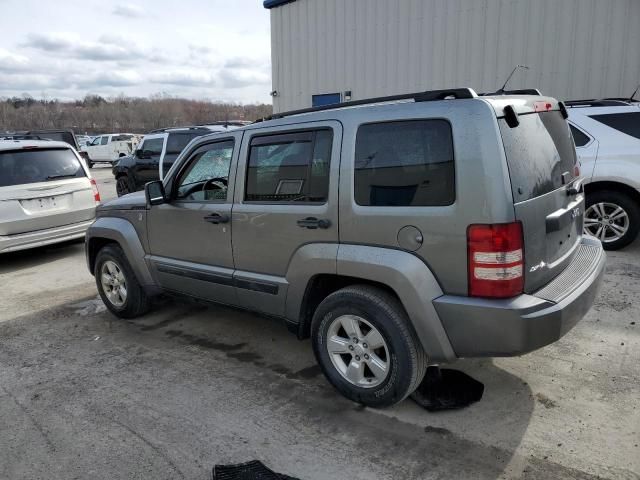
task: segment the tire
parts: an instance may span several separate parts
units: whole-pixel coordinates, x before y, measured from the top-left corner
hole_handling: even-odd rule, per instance
[[[400,302],[393,296],[381,289],[365,285],[355,285],[338,290],[325,298],[314,312],[311,328],[313,349],[318,363],[329,382],[344,396],[354,401],[373,408],[387,407],[402,401],[415,390],[423,379],[427,366],[427,357]],[[344,354],[329,354],[329,348],[342,350],[349,334],[342,324],[357,320],[361,335],[356,343],[351,338]],[[376,374],[370,366],[386,362],[386,376]],[[374,336],[370,335],[376,329],[385,345],[374,350]],[[353,366],[352,376],[350,381],[347,377]],[[371,337],[371,347],[365,343]],[[364,360],[367,351],[369,360]],[[348,364],[346,373],[343,368]]]
[[[141,316],[149,310],[150,301],[138,281],[124,253],[119,245],[109,244],[101,249],[96,256],[95,271],[96,284],[100,295],[106,307],[117,317],[129,319]],[[114,292],[116,288],[103,279],[103,274],[111,274],[111,280],[116,277],[120,286],[124,285],[126,292],[125,296]],[[123,299],[122,304],[117,299]],[[110,287],[112,291],[106,291]]]
[[[89,160],[87,162],[88,166],[90,169],[94,167],[94,162],[93,162]]]
[[[638,235],[640,228],[640,207],[636,201],[627,194],[612,190],[601,190],[586,195],[585,223],[584,232],[589,235],[593,235],[600,239],[605,250],[618,250],[632,243]],[[604,228],[600,222],[606,222]]]
[[[129,183],[129,179],[127,175],[121,175],[116,178],[116,188],[117,196],[120,197],[127,194],[132,192],[132,190]]]

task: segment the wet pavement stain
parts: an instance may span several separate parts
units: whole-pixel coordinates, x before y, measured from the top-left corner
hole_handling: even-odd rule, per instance
[[[231,352],[242,349],[247,343],[227,344],[219,342],[215,342],[209,339],[185,333],[179,330],[169,330],[164,334],[171,338],[180,338],[193,345],[224,352]]]
[[[171,317],[161,321],[155,324],[142,326],[139,328],[143,331],[152,331],[160,329],[177,322],[188,317],[202,312],[208,309],[203,306],[196,306],[180,312],[175,315]]]
[[[445,428],[436,427],[430,426],[425,426],[423,430],[427,433],[432,433],[440,435],[450,435],[451,431]]]
[[[225,353],[227,357],[232,358],[245,363],[250,363],[256,366],[267,368],[277,374],[282,375],[289,379],[302,380],[310,380],[320,375],[321,371],[319,365],[314,365],[295,371],[279,364],[268,364],[263,361],[263,357],[259,353],[248,351],[239,351],[248,345],[245,343],[231,344],[227,344],[220,342],[216,342],[207,338],[185,333],[180,330],[168,330],[164,334],[171,338],[178,338],[192,345],[220,351]]]

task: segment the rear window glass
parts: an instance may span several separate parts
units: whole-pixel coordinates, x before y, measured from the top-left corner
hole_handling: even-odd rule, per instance
[[[630,136],[640,139],[640,112],[629,112],[625,113],[607,114],[589,116],[591,118],[612,128]]]
[[[167,149],[167,153],[179,154],[186,146],[191,140],[195,138],[203,135],[208,132],[192,132],[188,133],[170,133],[168,137],[166,151]]]
[[[355,177],[355,200],[358,205],[369,206],[440,206],[453,204],[455,197],[455,174],[451,125],[445,120],[413,120],[362,125],[358,130],[356,142]]]
[[[514,201],[519,202],[540,196],[563,186],[563,174],[565,183],[570,182],[574,177],[574,169],[576,162],[576,154],[572,137],[568,124],[559,111],[553,111],[534,114],[519,115],[520,125],[511,129],[503,118],[499,120],[511,181]]]
[[[33,150],[22,150],[0,151],[0,187],[51,181],[77,177],[85,177],[86,175],[79,161],[73,152],[68,149],[35,149]]]

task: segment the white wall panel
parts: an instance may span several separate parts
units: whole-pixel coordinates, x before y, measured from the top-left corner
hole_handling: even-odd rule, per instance
[[[275,112],[311,106],[312,94],[352,91],[353,99],[431,89],[468,86],[480,91],[497,90],[515,64],[528,64],[531,69],[517,73],[510,84],[511,88],[539,87],[544,93],[563,99],[571,99],[629,95],[640,81],[640,0],[298,0],[271,10],[273,87],[279,94],[274,99]]]

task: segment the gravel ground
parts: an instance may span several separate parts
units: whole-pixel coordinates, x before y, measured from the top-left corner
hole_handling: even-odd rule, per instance
[[[82,244],[76,243],[4,255],[0,260],[0,474],[0,479],[208,479],[213,464],[261,459],[273,469],[303,479],[591,479],[640,479],[640,325],[640,245],[610,254],[604,288],[595,306],[578,326],[557,343],[519,358],[459,362],[454,366],[486,384],[484,399],[460,411],[428,413],[409,400],[389,410],[364,409],[340,397],[318,372],[308,341],[298,342],[280,322],[244,312],[162,298],[151,313],[134,321],[119,321],[108,313],[97,297],[93,279],[86,270]],[[104,199],[115,195],[108,167],[93,169]]]

